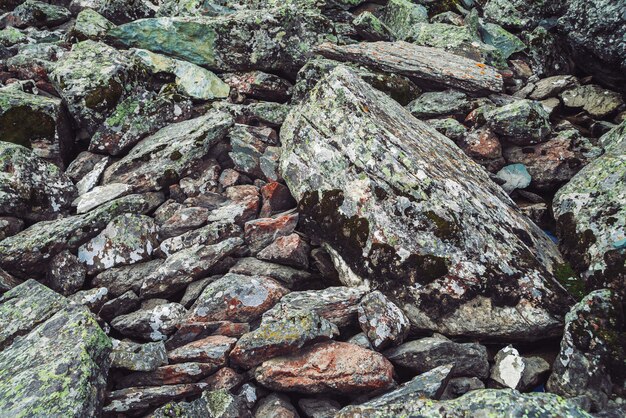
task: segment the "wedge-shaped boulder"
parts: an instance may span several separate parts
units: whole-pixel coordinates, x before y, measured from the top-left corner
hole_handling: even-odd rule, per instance
[[[331,22],[314,10],[290,6],[280,8],[251,11],[246,10],[219,17],[166,17],[140,20],[114,28],[108,33],[112,38],[124,46],[146,49],[177,58],[218,71],[256,70],[295,74],[311,55],[313,47],[323,42],[326,38],[325,34],[333,32]]]
[[[134,186],[135,190],[145,191],[154,190],[159,190],[177,182],[196,163],[208,154],[210,148],[225,136],[228,129],[233,123],[232,118],[228,114],[221,112],[211,112],[198,118],[169,125],[141,141],[123,158],[109,167],[104,174],[103,183],[124,183]]]
[[[38,157],[30,150],[22,146],[3,141],[0,136],[0,215],[5,215],[18,217],[33,221],[37,221],[53,219],[68,212],[72,201],[77,193],[76,188],[72,182],[57,166]]]
[[[503,191],[490,180],[486,172],[469,158],[448,139],[413,117],[397,103],[369,86],[349,70],[340,67],[319,83],[306,102],[292,112],[281,129],[283,147],[281,171],[294,197],[299,200],[300,224],[309,235],[320,240],[330,253],[344,283],[353,286],[363,285],[380,290],[402,308],[416,329],[430,329],[449,335],[470,335],[476,337],[535,339],[558,334],[571,298],[554,277],[552,272],[562,261],[556,247],[542,231],[525,217]]]
[[[324,43],[315,50],[325,57],[344,62],[351,62],[367,66],[376,70],[403,75],[408,77],[420,85],[456,88],[470,92],[501,92],[503,88],[503,82],[502,77],[495,68],[486,65],[467,58],[455,55],[436,48],[416,45],[401,41],[396,42],[365,42],[342,46],[329,43]]]
[[[65,298],[33,280],[29,280],[0,297],[0,327],[2,338],[0,342],[0,410],[4,416],[96,416],[102,408],[111,348],[111,341],[100,328],[94,317],[85,307],[73,304]],[[10,338],[5,338],[5,330],[17,331]]]

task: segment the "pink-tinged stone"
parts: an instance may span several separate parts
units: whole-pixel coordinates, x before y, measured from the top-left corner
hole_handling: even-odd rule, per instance
[[[256,370],[255,377],[258,382],[269,389],[281,391],[305,393],[325,393],[348,394],[365,393],[376,390],[385,390],[394,385],[393,374],[393,365],[379,353],[352,344],[341,342],[329,341],[316,344],[295,355],[275,358],[265,362]]]
[[[287,236],[279,237],[271,244],[257,254],[257,258],[263,260],[277,263],[297,268],[308,269],[309,263],[308,258],[310,251],[310,247],[308,243],[302,239],[300,235],[294,233]]]
[[[270,182],[261,187],[262,204],[259,216],[262,218],[272,216],[273,214],[282,212],[296,207],[297,203],[285,185],[277,182]]]
[[[251,251],[255,254],[273,242],[276,238],[289,235],[293,232],[298,222],[298,213],[290,213],[272,218],[266,218],[256,219],[245,224],[244,229],[244,233],[245,239],[249,246]]]
[[[212,364],[219,367],[226,365],[228,355],[233,347],[237,340],[233,338],[222,336],[210,336],[183,346],[169,352],[168,357],[170,363],[199,362]]]

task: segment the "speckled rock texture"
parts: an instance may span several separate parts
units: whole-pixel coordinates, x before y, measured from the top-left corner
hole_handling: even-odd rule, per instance
[[[404,310],[415,328],[435,330],[449,335],[462,334],[480,337],[493,336],[505,328],[507,337],[530,339],[557,334],[571,299],[553,277],[554,270],[562,261],[555,246],[537,227],[522,216],[504,193],[491,182],[480,168],[468,159],[443,136],[410,116],[407,111],[370,87],[346,68],[338,68],[315,88],[308,100],[288,117],[280,133],[284,148],[281,171],[291,191],[298,200],[302,224],[309,233],[323,240],[346,284],[368,286],[382,290]]]
[[[0,411],[8,416],[95,416],[101,411],[109,366],[108,356],[111,350],[111,342],[96,321],[95,317],[84,307],[72,304],[68,300],[33,280],[29,280],[0,297],[0,379]]]

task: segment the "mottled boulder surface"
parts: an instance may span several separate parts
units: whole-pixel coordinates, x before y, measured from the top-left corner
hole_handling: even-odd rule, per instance
[[[281,168],[283,176],[299,204],[303,225],[307,231],[325,242],[346,285],[370,285],[385,292],[403,308],[415,328],[430,329],[450,334],[462,334],[483,337],[498,335],[531,339],[557,334],[570,298],[553,277],[552,272],[562,261],[553,243],[533,224],[523,217],[507,196],[491,181],[480,167],[465,157],[450,141],[416,119],[390,99],[370,87],[346,68],[338,68],[315,88],[307,101],[289,116],[281,132],[284,150]]]
[[[110,340],[101,329],[93,315],[84,307],[72,304],[68,300],[33,280],[29,280],[0,297],[0,392],[0,411],[8,416],[95,416],[101,411],[109,366]]]

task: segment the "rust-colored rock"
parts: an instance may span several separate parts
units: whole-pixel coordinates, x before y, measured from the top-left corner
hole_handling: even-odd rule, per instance
[[[264,386],[274,390],[305,393],[326,393],[347,394],[364,393],[376,390],[384,390],[389,388],[394,384],[393,377],[393,365],[379,353],[348,343],[330,341],[317,344],[293,356],[274,358],[263,363],[256,371],[255,377],[258,382]]]

